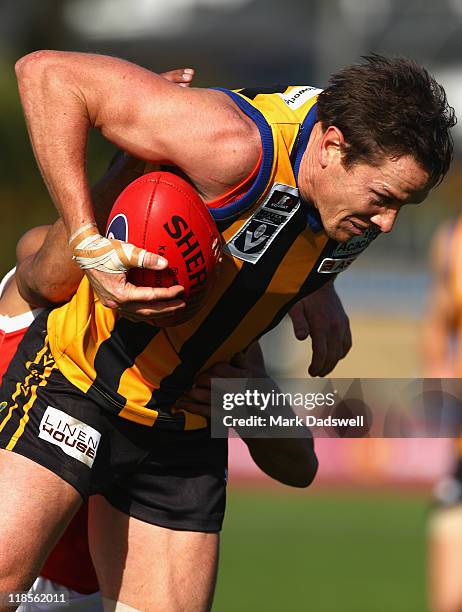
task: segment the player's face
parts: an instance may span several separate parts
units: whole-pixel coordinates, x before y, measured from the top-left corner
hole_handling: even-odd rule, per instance
[[[347,170],[341,163],[326,164],[317,183],[314,204],[318,209],[327,234],[336,241],[345,242],[354,236],[363,234],[368,228],[376,227],[383,232],[391,231],[402,205],[422,202],[429,193],[429,176],[412,156],[407,155],[397,158],[385,158],[377,167],[364,163],[359,163]]]

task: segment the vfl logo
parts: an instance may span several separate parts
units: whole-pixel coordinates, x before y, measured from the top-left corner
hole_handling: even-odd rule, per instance
[[[247,230],[245,239],[244,248],[246,252],[262,243],[269,237],[264,234],[267,228],[267,224],[260,224],[253,233],[249,230]]]
[[[124,214],[120,213],[115,216],[112,220],[106,232],[106,237],[109,239],[117,239],[126,242],[128,241],[128,222],[127,218]]]
[[[0,403],[0,412],[2,412],[7,406],[8,405],[7,402],[4,401]]]
[[[299,208],[300,204],[298,190],[288,185],[275,183],[264,201],[242,227],[228,242],[225,248],[232,256],[244,261],[255,264],[268,249],[279,233],[287,224]]]
[[[55,408],[48,406],[41,420],[39,427],[39,438],[44,440],[61,448],[63,452],[91,468],[93,464],[101,437],[100,433],[92,427],[81,421]]]

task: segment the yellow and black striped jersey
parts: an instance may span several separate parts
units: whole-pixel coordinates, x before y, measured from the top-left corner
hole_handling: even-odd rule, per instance
[[[454,312],[456,316],[454,329],[451,329],[448,341],[448,359],[451,372],[449,376],[462,377],[462,216],[453,221],[444,229],[444,238],[441,256],[441,262],[442,272],[447,283],[446,289],[449,295],[451,302],[451,307],[455,306]],[[462,435],[455,439],[456,447],[456,452],[458,459],[456,470],[455,478],[460,481],[462,477]]]
[[[262,156],[260,166],[245,192],[223,205],[215,201],[211,210],[226,244],[224,258],[217,281],[204,306],[190,321],[176,327],[160,328],[144,323],[132,323],[102,305],[85,277],[72,301],[49,313],[48,328],[51,350],[60,370],[67,379],[97,402],[121,416],[141,424],[192,429],[205,427],[205,418],[175,409],[175,402],[192,384],[196,374],[217,362],[230,359],[275,326],[294,303],[316,289],[338,272],[346,268],[378,233],[371,230],[345,244],[338,244],[326,236],[316,209],[300,199],[297,187],[298,169],[316,119],[317,88],[289,86],[263,91],[244,89],[234,91],[223,90],[257,125],[262,139]]]
[[[462,218],[458,218],[450,228],[450,233],[447,245],[447,251],[445,254],[445,260],[449,281],[449,287],[451,298],[455,301],[458,316],[457,319],[457,327],[455,331],[455,349],[456,353],[454,356],[456,363],[455,371],[461,376],[462,370]]]

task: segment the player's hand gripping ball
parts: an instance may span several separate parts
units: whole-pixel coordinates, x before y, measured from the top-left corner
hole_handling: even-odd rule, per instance
[[[161,326],[174,326],[185,322],[197,312],[211,288],[215,279],[218,265],[221,260],[221,236],[210,213],[195,189],[187,182],[174,174],[166,172],[150,172],[133,181],[118,197],[111,211],[105,236],[122,240],[167,258],[169,268],[158,271],[136,268],[129,271],[128,280],[139,286],[168,287],[181,284],[184,288],[185,308],[179,312],[154,319],[155,324]]]

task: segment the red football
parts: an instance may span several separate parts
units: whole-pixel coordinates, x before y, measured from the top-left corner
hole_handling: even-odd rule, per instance
[[[137,268],[129,272],[128,279],[135,284],[141,286],[168,287],[181,284],[185,290],[183,296],[187,306],[177,314],[162,317],[155,323],[164,326],[178,325],[189,319],[199,308],[214,281],[217,265],[221,258],[221,236],[210,213],[195,189],[183,179],[169,172],[151,172],[140,177],[127,186],[117,199],[109,216],[106,233],[107,237],[122,240],[163,256],[170,263],[166,270],[154,271]]]

